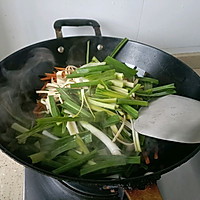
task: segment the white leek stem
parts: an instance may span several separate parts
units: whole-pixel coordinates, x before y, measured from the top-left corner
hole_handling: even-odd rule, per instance
[[[126,117],[124,114],[124,118],[121,126],[114,137],[112,141],[113,142],[117,141],[116,140],[119,136],[124,127],[126,119]]]
[[[139,139],[139,135],[137,131],[135,130],[134,129],[135,135],[137,146],[137,148],[138,152],[142,152]]]
[[[83,121],[80,121],[80,123],[84,128],[88,130],[99,139],[103,142],[110,151],[112,155],[121,155],[121,153],[119,147],[114,143],[101,131],[87,122]]]
[[[132,126],[130,122],[126,120],[125,122],[125,126],[129,127],[128,128],[132,130]]]
[[[118,138],[117,137],[117,141],[122,144],[126,146],[134,146],[134,143],[128,143],[123,141]]]
[[[115,86],[122,88],[124,85],[124,84],[123,80],[119,80],[115,79],[114,80],[110,80],[111,83]]]
[[[101,62],[97,63],[88,63],[81,66],[80,68],[89,67],[97,66],[106,65],[106,62]]]
[[[134,87],[134,83],[130,82],[129,82],[126,80],[122,81],[124,82],[125,86],[132,88]]]
[[[116,114],[116,113],[113,112],[107,109],[94,105],[91,104],[90,106],[92,110],[99,112],[104,111],[109,115],[112,116]]]
[[[116,75],[116,79],[121,80],[125,79],[124,78],[124,75],[125,74],[116,72],[115,75]]]
[[[117,92],[119,92],[119,93],[124,95],[128,95],[128,90],[127,89],[115,86],[110,86],[110,88]]]
[[[44,130],[43,129],[42,134],[52,139],[56,140],[60,139],[59,138],[50,133],[46,130]]]
[[[77,114],[73,115],[72,118],[76,117],[80,114],[84,104],[84,89],[81,89],[81,105],[79,110]]]
[[[67,125],[68,132],[69,130],[70,135],[77,135],[75,134],[79,133],[77,126],[75,121],[68,121],[66,127]]]
[[[26,128],[15,122],[15,123],[12,124],[11,128],[21,133],[24,133],[30,130]]]
[[[141,152],[141,150],[139,138],[138,132],[135,131],[134,126],[134,121],[131,119],[130,118],[132,129],[132,135],[135,148],[135,151],[140,152]]]
[[[95,116],[91,108],[91,106],[90,106],[86,97],[84,93],[84,96],[83,96],[86,104],[89,110],[93,117],[94,119],[95,117]]]
[[[87,98],[88,102],[93,105],[97,105],[97,106],[109,109],[114,110],[119,106],[114,103],[105,103],[93,100],[91,98]]]

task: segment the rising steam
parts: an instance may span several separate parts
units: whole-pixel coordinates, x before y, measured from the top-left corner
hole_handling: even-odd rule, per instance
[[[0,78],[4,78],[6,81],[0,85],[0,127],[1,131],[0,136],[0,140],[9,140],[5,136],[8,132],[8,130],[13,121],[17,121],[22,123],[28,127],[28,126],[34,117],[33,113],[33,109],[35,105],[35,101],[36,95],[34,91],[41,88],[43,83],[40,80],[40,76],[47,72],[52,72],[55,62],[54,58],[50,50],[46,48],[36,48],[29,52],[28,57],[23,67],[20,67],[20,69],[9,70],[5,67],[1,67],[2,75]],[[16,65],[17,68],[17,62]]]

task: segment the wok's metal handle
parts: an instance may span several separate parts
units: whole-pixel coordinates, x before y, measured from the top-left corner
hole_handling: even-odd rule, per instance
[[[55,21],[54,26],[54,30],[55,28],[57,38],[62,38],[63,36],[62,31],[62,27],[65,26],[92,26],[95,32],[96,37],[97,36],[101,36],[101,32],[99,23],[97,21],[90,19],[62,19]]]

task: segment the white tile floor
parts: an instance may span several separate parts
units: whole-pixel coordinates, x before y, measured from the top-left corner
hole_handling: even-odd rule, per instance
[[[4,153],[1,150],[0,153],[0,199],[3,200],[22,200],[23,198],[23,189],[24,171],[24,167],[9,157]]]

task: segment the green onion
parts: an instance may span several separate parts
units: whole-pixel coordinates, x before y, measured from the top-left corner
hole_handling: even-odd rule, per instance
[[[114,86],[121,87],[122,88],[125,84],[126,83],[122,80],[119,80],[115,79],[113,80],[109,80]]]
[[[116,103],[117,99],[118,98],[106,98],[100,99],[102,98],[96,98],[90,97],[91,100],[92,98],[92,100],[101,102],[106,103]]]
[[[133,99],[123,99],[125,98],[119,99],[118,97],[117,102],[117,104],[124,105],[122,104],[133,105],[144,106],[148,106],[148,102],[146,101],[137,100]]]
[[[160,92],[164,90],[175,89],[175,85],[173,84],[166,84],[168,85],[158,86],[160,87],[155,87],[151,89],[153,93],[154,92]]]
[[[101,66],[106,65],[106,62],[90,62],[90,63],[82,65],[81,67],[76,69],[76,70],[80,70],[82,68],[86,68],[84,67],[89,68],[87,67]]]
[[[73,117],[75,118],[69,117],[43,117],[45,118],[40,118],[36,119],[37,123],[40,124],[48,124],[60,122],[75,121],[80,121],[84,119],[83,117]]]
[[[91,60],[91,63],[100,63],[100,62],[94,55]]]
[[[95,73],[85,76],[85,79],[87,79],[91,81],[94,80],[99,80],[103,81],[112,79],[116,77],[116,75],[115,70],[107,70],[107,71],[100,73],[102,74],[96,74],[98,73],[94,74]]]
[[[41,152],[36,153],[29,156],[31,159],[33,164],[40,162],[45,159],[45,158],[47,154],[47,152],[45,152],[41,151]]]
[[[118,156],[115,156],[114,160],[113,158],[112,160],[110,156],[109,159],[104,161],[100,161],[98,162],[94,165],[86,166],[87,167],[82,167],[82,169],[80,171],[80,175],[82,176],[96,171],[104,169],[113,167],[126,165],[126,160],[121,158],[123,157],[121,156],[120,155],[120,160]]]
[[[83,152],[84,154],[88,154],[89,152],[88,148],[87,147],[81,138],[77,133],[76,136],[75,140],[78,145]]]
[[[120,122],[120,119],[118,115],[115,115],[108,117],[104,123],[103,122],[103,127],[106,127],[104,128],[109,127]]]
[[[16,137],[18,139],[18,143],[23,144],[26,142],[27,138],[31,137],[32,136],[37,133],[47,129],[51,128],[56,124],[39,124],[33,127],[33,128],[28,131],[21,134]]]
[[[146,77],[140,77],[139,80],[143,82],[148,82],[153,84],[157,84],[155,85],[159,84],[159,81],[157,79]]]
[[[123,80],[124,85],[128,87],[133,88],[134,87],[134,83],[132,82],[126,81],[128,80]]]
[[[144,90],[148,90],[152,89],[153,85],[151,82],[144,82]]]
[[[87,44],[86,57],[86,63],[89,63],[89,57],[90,45],[90,41],[88,39]]]
[[[94,105],[90,105],[92,110],[99,112],[105,111],[103,112],[105,112],[109,115],[111,116],[116,114],[116,113],[104,108]]]
[[[116,75],[116,79],[119,80],[123,80],[124,78],[124,74],[122,73],[117,72],[115,73]]]
[[[96,71],[92,72],[80,73],[75,72],[71,74],[66,75],[67,78],[74,78],[83,77],[94,74],[100,75],[102,72],[103,71]]]
[[[105,98],[105,97],[116,98],[127,98],[127,95],[118,93],[118,92],[108,89],[109,90],[97,88],[96,91],[95,96],[100,97],[101,97],[101,96]]]
[[[64,102],[61,106],[67,109],[68,111],[74,113],[72,114],[77,114],[80,110],[80,114],[79,115],[83,117],[90,118],[93,116],[87,111],[83,108],[81,110],[81,106],[78,105],[71,100],[69,99],[69,95],[61,88],[59,88],[57,89],[61,96],[64,101]]]
[[[85,67],[78,68],[76,69],[76,73],[86,73],[98,71],[106,71],[111,69],[109,65],[99,65],[95,66]]]
[[[114,103],[105,103],[93,100],[94,99],[89,98],[87,99],[89,103],[89,104],[94,105],[101,107],[106,108],[113,110],[114,110],[119,106]]]
[[[86,154],[81,157],[80,158],[68,163],[67,164],[60,167],[52,171],[55,174],[60,174],[76,167],[78,167],[82,165],[90,160],[96,155],[97,151],[98,150],[95,150],[91,152],[87,154]]]
[[[77,142],[76,144],[75,140],[72,140],[72,141],[65,143],[67,144],[61,145],[59,145],[61,146],[51,151],[49,157],[51,159],[55,158],[56,156],[68,150],[73,149],[77,147]]]
[[[21,133],[24,133],[29,131],[30,130],[26,128],[15,122],[15,123],[12,124],[11,128]]]
[[[122,104],[124,105],[120,105],[120,106],[122,109],[123,110],[129,114],[132,118],[137,119],[138,117],[138,111],[132,107],[128,105]]]
[[[71,88],[76,88],[89,86],[93,86],[97,85],[102,81],[98,80],[92,80],[94,81],[89,81],[85,82],[75,83],[70,85]]]
[[[67,152],[67,156],[68,155],[73,158],[75,159],[79,159],[81,156],[81,154],[76,152],[75,150],[70,150]],[[64,156],[59,156],[62,157]]]
[[[141,86],[141,84],[136,84],[134,88],[129,92],[129,95],[131,95],[131,94],[136,92]]]
[[[141,157],[139,156],[128,156],[126,159],[127,164],[140,164],[141,162]]]
[[[128,42],[128,39],[126,38],[124,38],[117,46],[111,54],[110,56],[113,57],[117,54],[122,47]]]
[[[119,93],[120,94],[129,96],[128,95],[128,90],[127,89],[115,86],[110,86],[111,89]]]
[[[130,79],[131,81],[133,78],[133,76],[135,76],[137,72],[136,70],[130,68],[124,64],[117,60],[109,56],[107,56],[105,60],[105,61],[109,66],[110,64],[111,69],[115,69],[117,71],[115,72],[120,72],[124,74],[124,76]]]
[[[74,137],[75,136],[69,136],[65,138],[62,138],[56,141],[52,147],[53,149],[50,153],[49,158],[52,159],[56,157],[58,155],[69,150],[76,148],[78,146],[77,142]],[[92,135],[86,132],[85,134],[80,134],[79,132],[79,135],[81,138],[82,139],[87,143],[93,142],[92,141],[91,136]]]
[[[175,90],[171,89],[170,90],[162,91],[164,92],[159,92],[151,94],[148,94],[136,92],[136,95],[143,97],[159,97],[171,94],[175,94],[177,92]]]
[[[52,168],[58,168],[62,166],[64,164],[62,162],[58,162],[53,160],[47,159],[45,159],[41,161],[41,164],[45,166],[48,166],[49,169],[49,167]]]
[[[48,97],[47,97],[49,102],[51,115],[54,117],[58,117],[60,115],[59,110],[57,107],[56,103],[53,96],[52,95],[48,95]]]

